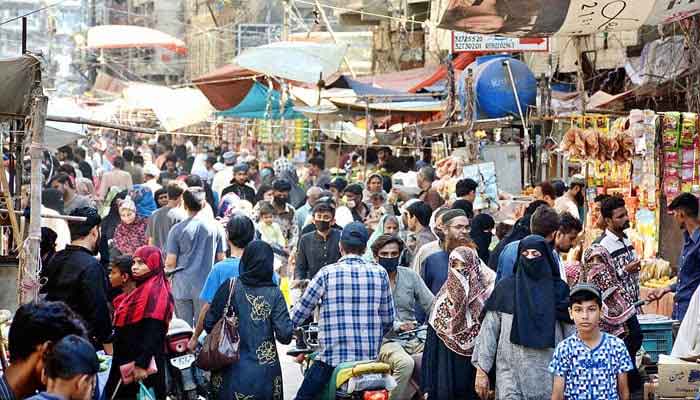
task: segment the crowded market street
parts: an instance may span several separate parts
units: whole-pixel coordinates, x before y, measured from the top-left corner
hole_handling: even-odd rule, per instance
[[[0,2],[0,270],[0,400],[637,400],[700,400],[700,57],[700,3],[676,0],[360,0],[349,2],[337,0],[7,0]]]

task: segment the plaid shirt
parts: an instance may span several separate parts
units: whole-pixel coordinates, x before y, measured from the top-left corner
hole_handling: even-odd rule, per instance
[[[311,316],[316,306],[320,303],[319,340],[321,349],[316,359],[334,367],[344,362],[377,359],[384,334],[392,328],[395,314],[393,300],[387,273],[383,268],[375,263],[368,262],[358,255],[348,255],[340,259],[337,263],[326,266],[318,272],[293,310],[292,317],[293,324],[298,327]]]

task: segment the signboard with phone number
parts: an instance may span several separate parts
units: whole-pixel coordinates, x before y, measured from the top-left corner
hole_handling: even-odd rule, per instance
[[[479,51],[510,52],[547,52],[549,49],[549,40],[546,38],[523,38],[505,37],[493,35],[472,34],[458,31],[453,31],[452,44],[452,53]]]

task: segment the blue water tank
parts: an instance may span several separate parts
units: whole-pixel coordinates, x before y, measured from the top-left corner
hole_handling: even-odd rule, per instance
[[[526,64],[507,55],[481,56],[464,70],[459,80],[458,91],[460,99],[464,105],[465,97],[464,84],[466,73],[470,68],[473,72],[473,79],[477,113],[479,118],[498,118],[510,115],[518,116],[518,109],[509,76],[503,61],[508,61],[510,64],[523,113],[527,114],[528,106],[536,105],[537,87],[537,80]]]

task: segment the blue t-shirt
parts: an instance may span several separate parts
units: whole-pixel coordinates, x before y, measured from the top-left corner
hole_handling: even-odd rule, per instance
[[[633,365],[624,343],[620,338],[602,332],[601,342],[592,350],[575,334],[567,338],[557,346],[549,367],[550,373],[564,378],[565,382],[564,398],[568,400],[618,400],[617,376],[621,373],[625,373],[633,370]]]
[[[204,219],[190,217],[172,227],[169,233],[167,243],[167,254],[173,254],[177,256],[177,262],[176,269],[180,271],[175,273],[172,280],[172,292],[175,299],[191,299],[201,290],[208,275],[214,265],[217,253],[222,253],[226,251],[226,245],[222,231],[215,222]]]
[[[232,278],[236,278],[239,276],[240,260],[238,257],[231,257],[216,263],[210,272],[204,285],[199,298],[203,301],[211,304],[216,293],[220,285]],[[273,282],[279,286],[279,277],[276,272],[273,275]]]

